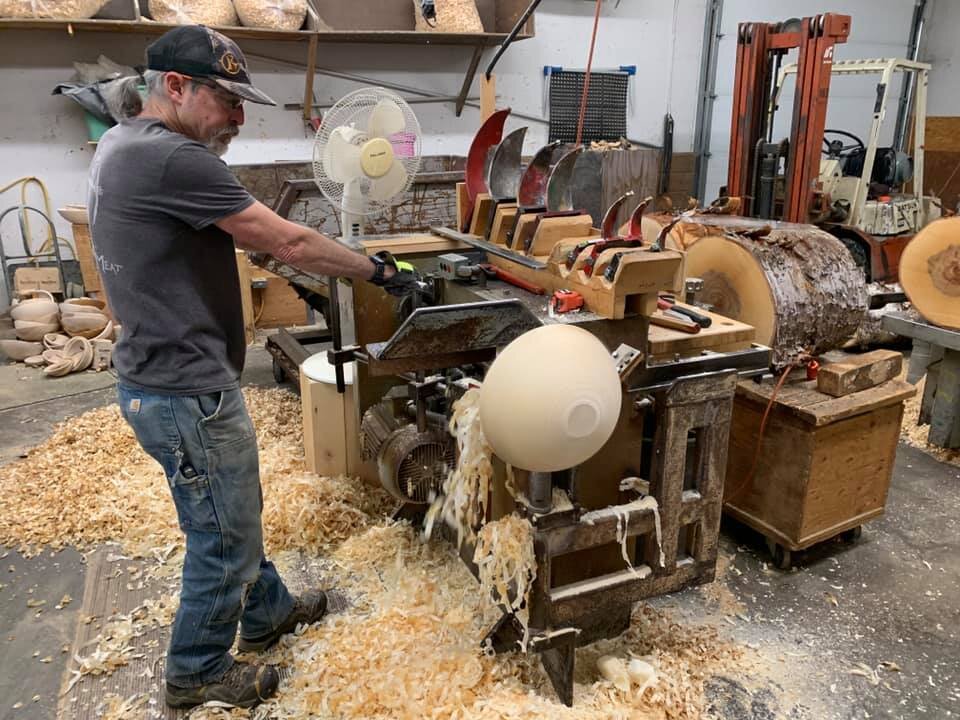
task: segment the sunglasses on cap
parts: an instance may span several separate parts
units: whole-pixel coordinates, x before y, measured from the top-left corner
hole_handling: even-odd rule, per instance
[[[220,102],[232,111],[241,108],[244,102],[244,99],[226,90],[213,80],[206,78],[200,78],[188,75],[183,75],[195,83],[212,89]]]

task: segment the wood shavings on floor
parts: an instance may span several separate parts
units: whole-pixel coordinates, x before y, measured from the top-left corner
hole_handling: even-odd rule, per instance
[[[169,557],[183,543],[167,483],[158,464],[143,452],[115,405],[88,412],[59,425],[48,440],[30,451],[24,460],[0,468],[0,492],[3,496],[5,511],[0,517],[0,544],[15,546],[30,555],[43,545],[57,549],[70,545],[83,549],[100,542],[118,541],[130,557]],[[264,520],[268,552],[291,547],[312,550],[340,541],[368,523],[366,512],[380,513],[389,503],[387,495],[348,478],[318,478],[305,471],[299,399],[282,389],[247,388],[243,392],[257,432],[264,492]]]
[[[149,599],[141,606],[127,614],[119,615],[111,619],[93,641],[97,644],[92,651],[86,653],[86,648],[81,648],[74,655],[77,667],[71,671],[73,676],[65,693],[82,677],[88,675],[110,675],[118,668],[126,665],[137,653],[136,639],[152,628],[169,626],[172,622],[176,611],[178,600],[176,596],[168,596],[157,599]],[[118,704],[116,712],[133,712],[133,708],[123,709],[126,705],[126,701]]]
[[[942,462],[960,466],[960,450],[954,450],[937,447],[928,443],[927,439],[930,428],[929,424],[918,425],[918,421],[924,392],[926,375],[915,386],[917,391],[915,395],[905,401],[900,437],[901,441],[926,452]]]
[[[635,608],[632,627],[620,637],[578,649],[574,708],[566,708],[557,699],[536,655],[513,653],[487,658],[479,644],[489,627],[484,618],[485,601],[475,581],[452,548],[444,542],[422,542],[413,528],[399,523],[373,527],[344,543],[330,555],[352,583],[339,589],[351,593],[361,589],[366,601],[282,641],[267,659],[290,667],[291,679],[281,685],[279,697],[267,703],[264,717],[287,719],[309,717],[384,719],[457,718],[702,718],[704,680],[712,674],[736,670],[743,658],[743,649],[721,640],[715,628],[679,626],[665,613],[640,604]],[[659,675],[657,683],[642,694],[621,691],[600,677],[595,660],[602,654],[650,658]]]
[[[265,542],[270,553],[292,549],[328,564],[351,604],[344,610],[281,640],[263,659],[287,668],[278,696],[253,712],[204,707],[190,713],[191,720],[326,718],[402,719],[409,718],[578,718],[703,718],[705,682],[711,676],[745,669],[748,650],[722,639],[714,627],[678,624],[668,612],[640,604],[635,607],[631,627],[619,637],[578,649],[573,708],[560,704],[536,654],[510,653],[491,657],[482,652],[481,641],[490,628],[489,601],[450,544],[441,540],[425,541],[413,527],[387,519],[387,495],[347,478],[318,478],[304,472],[298,398],[282,390],[246,390],[245,395],[257,431],[264,489]],[[121,541],[125,553],[149,558],[161,555],[176,568],[179,557],[169,549],[181,541],[166,483],[158,467],[141,452],[115,408],[103,408],[72,420],[20,463],[0,469],[0,486],[11,506],[0,520],[0,542],[23,546],[90,546],[108,540]],[[154,621],[157,610],[110,620],[92,647],[75,649],[82,667],[92,673],[123,661],[143,624]],[[619,689],[599,675],[596,662],[601,655],[642,659],[656,669],[656,682],[648,688]],[[138,718],[143,698],[104,697],[104,717]]]

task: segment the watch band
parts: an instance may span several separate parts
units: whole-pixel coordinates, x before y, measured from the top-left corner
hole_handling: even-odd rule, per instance
[[[385,284],[385,269],[386,263],[380,258],[374,255],[369,258],[374,264],[375,268],[374,273],[370,280],[374,284],[381,287]]]

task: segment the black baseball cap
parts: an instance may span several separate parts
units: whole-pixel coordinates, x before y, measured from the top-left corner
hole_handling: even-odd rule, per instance
[[[202,25],[184,25],[170,30],[147,47],[147,67],[152,70],[177,72],[194,77],[209,78],[228,91],[250,102],[268,105],[276,105],[275,101],[253,85],[248,74],[244,55],[236,43],[221,33]]]

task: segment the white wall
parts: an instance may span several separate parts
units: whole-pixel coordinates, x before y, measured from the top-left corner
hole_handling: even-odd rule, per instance
[[[102,52],[120,63],[141,64],[148,38],[106,33],[79,33],[72,38],[65,33],[38,31],[4,31],[0,47],[0,187],[23,175],[37,175],[48,185],[54,209],[70,202],[85,202],[85,178],[93,148],[89,146],[80,108],[67,99],[49,95],[54,86],[72,75],[72,61],[93,61]],[[691,151],[705,0],[622,0],[619,7],[604,3],[593,67],[637,65],[635,104],[628,121],[629,137],[659,144],[664,113],[669,109],[675,119],[675,150]],[[580,0],[546,0],[536,14],[536,38],[515,43],[497,65],[499,105],[538,116],[542,115],[542,67],[548,64],[580,69],[586,65],[594,4]],[[317,65],[448,94],[458,94],[471,49],[450,47],[321,45]],[[310,159],[312,135],[303,128],[299,112],[247,104],[246,125],[224,159],[233,164]],[[451,104],[415,104],[424,135],[423,153],[465,155],[478,123],[478,111],[468,107],[458,119]],[[288,67],[252,59],[249,67],[256,83],[281,104],[302,101],[303,74]],[[245,52],[303,62],[305,45],[245,42]],[[332,102],[359,85],[318,75],[314,86],[318,102]],[[528,123],[526,153],[533,153],[546,139],[547,126],[510,119],[508,130]],[[8,252],[19,246],[19,234],[10,216],[0,229]],[[0,197],[0,211],[18,201],[12,193]],[[69,226],[58,216],[54,217],[59,233],[69,238]]]
[[[920,59],[933,64],[929,77],[928,92],[928,116],[960,116],[960,78],[957,73],[960,62],[958,54],[958,30],[960,30],[960,4],[954,0],[931,0],[932,8],[928,12],[928,21],[924,31]]]
[[[835,60],[905,56],[915,0],[818,0],[811,2],[796,0],[771,0],[761,3],[750,0],[724,0],[716,89],[718,96],[714,107],[706,190],[706,201],[717,197],[720,186],[726,183],[734,75],[735,71],[737,27],[740,22],[777,22],[793,17],[806,17],[826,12],[851,15],[851,33],[846,43],[835,46]],[[827,120],[827,127],[847,130],[863,137],[869,127],[875,99],[877,77],[838,78],[834,76],[831,81]],[[793,83],[785,87],[775,130],[775,141],[788,134],[791,120]],[[891,136],[896,116],[896,98],[900,97],[898,83],[890,90],[894,102],[890,104],[884,126],[887,136]],[[797,60],[795,51],[788,56],[787,62]],[[947,4],[956,5],[952,0],[942,0]]]

